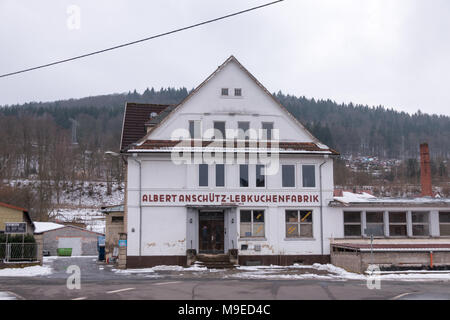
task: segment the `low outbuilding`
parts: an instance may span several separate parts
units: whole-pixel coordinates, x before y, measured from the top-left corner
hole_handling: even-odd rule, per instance
[[[67,225],[63,225],[51,222],[35,222],[36,229],[35,234],[43,234],[43,250],[48,252],[51,255],[57,255],[57,248],[72,248],[72,256],[89,256],[98,255],[98,251],[97,246],[98,236],[103,236],[103,234],[88,230],[75,226]]]

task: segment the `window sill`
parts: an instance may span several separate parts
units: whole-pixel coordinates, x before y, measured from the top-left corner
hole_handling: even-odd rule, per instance
[[[267,241],[267,238],[263,237],[242,237],[244,238],[240,237],[242,238],[238,238],[238,241]]]
[[[297,238],[284,238],[284,241],[316,241],[316,239],[314,238],[299,237]]]

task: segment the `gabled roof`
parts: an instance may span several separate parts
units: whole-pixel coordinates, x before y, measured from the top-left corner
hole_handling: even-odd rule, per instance
[[[125,107],[123,122],[121,141],[120,150],[125,150],[127,147],[136,142],[146,135],[147,132],[146,127],[146,123],[151,117],[150,115],[154,112],[159,114],[171,105],[163,104],[153,104],[131,103],[127,103]]]
[[[0,202],[0,206],[19,211],[21,211],[24,213],[25,217],[31,225],[34,229],[35,228],[34,224],[28,211],[28,210],[23,208],[12,205],[6,203]]]
[[[169,119],[178,110],[193,96],[208,82],[227,65],[231,62],[235,62],[241,70],[242,70],[264,91],[285,113],[289,117],[307,133],[311,138],[315,142],[320,143],[320,141],[307,130],[296,117],[289,112],[259,81],[232,55],[221,65],[208,77],[198,86],[184,99],[180,103],[174,107],[168,115],[167,115],[153,127],[153,129],[146,133],[145,136],[138,140],[140,144],[147,139],[153,131],[154,131]]]
[[[66,227],[63,225],[51,222],[34,222],[35,228],[34,233],[41,233],[45,232],[62,228]]]
[[[26,212],[28,212],[28,210],[23,208],[12,205],[6,203],[0,202],[0,206],[16,210]]]

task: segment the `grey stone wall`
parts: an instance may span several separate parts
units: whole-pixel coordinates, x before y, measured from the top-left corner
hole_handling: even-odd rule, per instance
[[[82,255],[98,255],[97,244],[97,238],[100,234],[77,228],[70,226],[66,226],[66,227],[54,230],[48,231],[43,234],[43,250],[49,250],[51,255],[57,255],[58,239],[62,237],[77,237],[82,238]]]

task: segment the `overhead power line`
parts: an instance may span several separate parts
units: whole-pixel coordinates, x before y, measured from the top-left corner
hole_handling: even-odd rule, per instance
[[[61,60],[56,61],[42,65],[21,70],[0,75],[0,79],[1,78],[7,77],[35,70],[52,66],[95,55],[132,45],[147,41],[172,34],[190,29],[225,19],[242,14],[275,4],[285,0],[279,0],[268,3],[233,13],[209,20],[177,29],[155,35],[149,37],[118,45],[100,50],[69,58]]]

